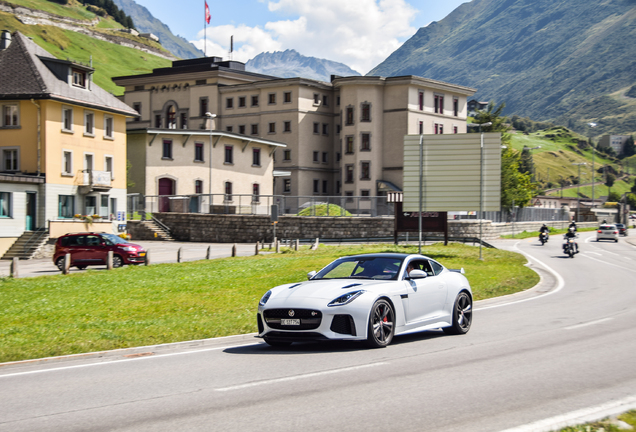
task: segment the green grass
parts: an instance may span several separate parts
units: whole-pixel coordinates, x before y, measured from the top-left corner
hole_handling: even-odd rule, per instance
[[[522,231],[524,232],[517,233],[513,235],[504,235],[500,237],[506,239],[511,239],[513,238],[518,239],[522,239],[536,237],[538,240],[539,231]],[[557,229],[550,227],[550,235],[555,235],[564,234],[568,231],[568,227],[561,229]],[[592,227],[585,228],[578,228],[577,232],[595,231],[598,228]],[[564,222],[565,225],[568,225],[567,222]]]
[[[608,419],[605,419],[600,421],[592,422],[582,425],[567,427],[559,430],[559,432],[611,432],[628,431],[631,429],[623,429],[618,427],[618,426]],[[618,416],[618,419],[628,424],[632,427],[631,430],[636,430],[636,410],[632,410]]]
[[[90,21],[96,17],[95,13],[90,12],[82,5],[76,1],[71,1],[69,5],[62,5],[58,3],[46,0],[9,0],[8,2],[13,4],[47,12],[61,16],[81,20]]]
[[[298,213],[298,216],[351,216],[351,213],[339,206],[334,204],[318,204],[320,205],[311,206],[304,209]]]
[[[561,191],[563,197],[577,198],[577,191],[581,198],[587,198],[591,199],[592,195],[592,185],[588,186],[582,186],[578,188],[564,189],[551,192],[547,196],[561,197]],[[621,180],[615,182],[611,189],[612,192],[615,192],[621,195],[626,192],[629,192],[634,184],[632,179],[628,182]],[[597,183],[594,187],[594,195],[596,199],[602,196],[608,196],[609,192],[609,188],[602,183]]]
[[[75,274],[16,279],[0,278],[0,362],[29,359],[248,333],[256,331],[255,316],[259,299],[271,287],[289,282],[306,280],[306,274],[312,270],[318,270],[339,256],[361,253],[387,251],[416,252],[418,248],[387,245],[349,247],[321,246],[316,252],[306,249],[275,254],[148,266],[129,266],[111,271],[97,269]],[[464,267],[476,300],[518,292],[534,286],[539,280],[538,275],[524,266],[526,259],[521,255],[497,249],[483,250],[484,261],[479,261],[479,248],[458,244],[436,245],[425,247],[424,253],[439,260],[450,269]]]

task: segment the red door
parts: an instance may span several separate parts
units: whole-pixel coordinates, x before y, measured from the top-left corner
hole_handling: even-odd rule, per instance
[[[168,196],[174,195],[174,180],[167,178],[161,178],[158,183],[160,199],[159,200],[159,212],[170,212],[170,205]]]

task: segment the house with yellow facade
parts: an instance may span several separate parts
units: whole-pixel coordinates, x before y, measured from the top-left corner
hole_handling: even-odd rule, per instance
[[[56,58],[19,32],[11,33],[3,30],[0,51],[0,257],[23,233],[38,230],[46,233],[51,222],[75,220],[77,216],[96,216],[103,220],[115,220],[126,211],[126,118],[137,116],[137,112],[92,81],[93,68],[89,65]]]

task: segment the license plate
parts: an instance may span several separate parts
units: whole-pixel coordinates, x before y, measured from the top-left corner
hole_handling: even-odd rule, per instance
[[[281,325],[295,326],[299,326],[300,324],[300,319],[281,319]]]

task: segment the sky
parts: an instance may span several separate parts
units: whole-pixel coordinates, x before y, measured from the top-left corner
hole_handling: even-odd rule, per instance
[[[134,0],[145,7],[157,18],[170,27],[173,34],[183,36],[208,55],[229,59],[231,35],[234,41],[231,59],[246,62],[262,52],[272,52],[293,49],[305,56],[315,57],[344,63],[361,74],[365,74],[384,60],[414,34],[421,27],[425,27],[433,21],[439,21],[467,0],[231,0],[168,0]],[[210,24],[205,24],[204,1],[208,4],[211,14]]]

